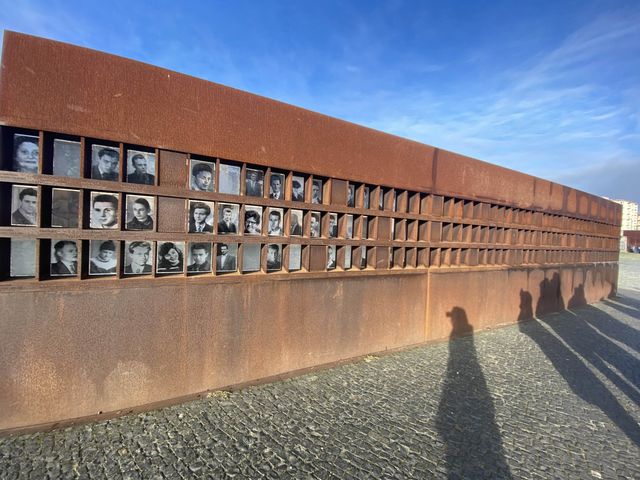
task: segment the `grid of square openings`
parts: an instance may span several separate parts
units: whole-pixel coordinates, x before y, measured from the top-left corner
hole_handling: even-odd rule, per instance
[[[617,257],[617,229],[615,225],[477,201],[410,191],[220,159],[109,141],[3,127],[0,196],[0,263],[3,279],[28,278],[44,279],[186,275],[213,275],[361,270],[402,270],[446,266],[513,265],[616,261]]]

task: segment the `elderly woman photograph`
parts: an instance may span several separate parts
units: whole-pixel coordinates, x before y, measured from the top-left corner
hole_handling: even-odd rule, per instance
[[[14,171],[24,173],[38,173],[39,140],[37,136],[17,135],[14,135],[14,145],[13,168]]]

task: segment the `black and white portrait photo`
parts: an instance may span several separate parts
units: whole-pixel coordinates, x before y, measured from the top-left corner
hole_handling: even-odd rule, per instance
[[[330,238],[337,238],[338,234],[338,215],[335,213],[329,213],[328,218],[327,234],[326,236]]]
[[[268,225],[268,235],[275,236],[284,236],[283,223],[283,209],[279,208],[274,208],[269,208]]]
[[[127,195],[126,200],[126,230],[154,230],[155,201],[155,197],[135,195]]]
[[[116,245],[114,241],[110,240],[90,240],[90,249],[89,272],[90,275],[115,275],[117,266],[116,255]]]
[[[150,185],[154,185],[155,181],[155,154],[151,153],[133,150],[127,150],[127,182],[130,183]]]
[[[99,145],[92,145],[92,154],[91,177],[93,179],[98,180],[119,181],[119,161],[120,155],[119,148]]]
[[[288,248],[289,248],[289,271],[296,271],[301,269],[302,246],[299,244],[290,244]]]
[[[355,185],[351,184],[348,185],[347,198],[347,206],[350,207],[355,207]]]
[[[367,266],[367,247],[361,247],[361,264],[360,268],[364,270]]]
[[[51,227],[58,228],[77,228],[79,223],[79,211],[80,191],[71,189],[53,188],[52,191],[51,216]]]
[[[219,193],[238,195],[240,194],[240,178],[241,168],[235,165],[220,163]]]
[[[193,242],[189,242],[187,270],[190,273],[197,273],[212,272],[211,253],[211,243]]]
[[[78,248],[75,240],[52,240],[51,253],[50,276],[76,276],[78,271],[77,258],[78,260]]]
[[[80,177],[80,151],[81,147],[80,142],[60,139],[54,139],[53,146],[53,175],[72,177]]]
[[[217,234],[238,234],[238,229],[239,205],[235,204],[230,204],[218,203],[218,215]]]
[[[11,226],[37,226],[38,198],[37,186],[13,185],[12,188]]]
[[[292,200],[302,202],[304,201],[304,190],[305,180],[303,176],[293,175],[292,180]]]
[[[196,200],[189,200],[188,203],[189,216],[188,229],[188,233],[213,233],[214,215],[214,203]]]
[[[254,169],[246,168],[245,191],[246,196],[260,197],[264,197],[264,171],[258,169]]]
[[[106,192],[91,192],[90,199],[91,211],[90,224],[90,228],[95,229],[118,229],[118,212],[119,194]]]
[[[330,245],[328,246],[327,247],[327,270],[331,270],[336,268],[336,246],[334,245]]]
[[[125,242],[125,260],[124,275],[143,275],[152,273],[153,245],[148,241],[133,241],[131,242]]]
[[[244,243],[242,251],[242,272],[252,272],[260,270],[261,248],[260,244],[256,244]]]
[[[364,204],[362,208],[369,209],[370,205],[370,189],[368,186],[364,186],[366,187],[363,187],[363,200]]]
[[[312,203],[321,204],[322,202],[323,187],[323,183],[322,180],[318,179],[314,179],[312,185],[312,196],[311,201]]]
[[[267,247],[267,271],[269,272],[278,271],[282,269],[282,246],[278,244],[269,244]]]
[[[318,212],[311,212],[310,217],[310,236],[313,237],[320,237],[320,228],[321,222],[320,213]]]
[[[362,216],[361,221],[361,228],[362,226],[361,234],[361,238],[366,239],[368,238],[368,224],[369,224],[367,216]]]
[[[354,224],[353,215],[346,215],[345,219],[346,227],[346,237],[344,238],[350,239],[354,238],[353,237],[353,226]]]
[[[235,272],[237,269],[237,260],[238,244],[236,243],[224,244],[226,243],[217,244],[216,261],[216,272],[222,273],[227,272]]]
[[[11,238],[10,247],[10,278],[35,277],[36,265],[36,241],[33,239],[25,239]]]
[[[13,171],[24,173],[29,173],[38,174],[39,145],[39,137],[35,136],[19,134],[14,134],[13,141]]]
[[[291,209],[290,212],[290,224],[289,228],[291,236],[303,236],[303,212],[300,210]]]
[[[269,194],[269,198],[273,199],[284,200],[284,188],[285,176],[280,173],[271,173],[270,177]]]
[[[158,242],[157,263],[156,271],[158,274],[181,273],[184,271],[184,242]]]
[[[252,206],[248,205],[245,206],[244,233],[247,235],[261,235],[262,231],[262,213],[263,209],[259,206]]]
[[[215,185],[215,163],[193,159],[190,159],[190,189],[194,191],[213,192]]]

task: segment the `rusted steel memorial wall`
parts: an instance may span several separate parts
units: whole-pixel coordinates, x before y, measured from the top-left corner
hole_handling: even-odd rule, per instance
[[[368,354],[449,337],[454,306],[477,330],[604,298],[616,289],[620,206],[574,189],[233,89],[119,57],[15,33],[5,33],[0,82],[1,159],[0,164],[0,431],[5,433],[109,415],[195,397],[207,391],[252,383]]]

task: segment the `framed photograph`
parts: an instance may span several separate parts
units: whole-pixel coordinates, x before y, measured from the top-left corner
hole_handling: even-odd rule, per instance
[[[284,188],[285,178],[284,174],[278,173],[271,173],[270,177],[269,194],[269,198],[274,199],[284,200]]]
[[[366,216],[362,216],[361,221],[362,227],[361,234],[361,238],[366,239],[368,238],[368,217]]]
[[[271,272],[278,271],[282,269],[282,245],[278,244],[268,244],[267,249],[267,272]]]
[[[318,212],[311,212],[310,217],[310,237],[320,237],[320,228],[321,220],[320,213]]]
[[[300,210],[291,209],[289,212],[290,214],[290,224],[289,228],[291,236],[303,236],[303,212]]]
[[[188,233],[213,233],[214,217],[214,202],[209,202],[197,200],[188,200],[188,209],[189,213],[188,222]]]
[[[38,217],[38,191],[36,186],[22,185],[12,185],[11,222],[11,226],[37,226]]]
[[[90,198],[91,204],[90,228],[95,229],[118,229],[118,212],[119,194],[107,192],[91,192]]]
[[[190,189],[194,191],[198,191],[213,192],[215,187],[215,163],[195,159],[191,158],[190,161]]]
[[[75,240],[52,240],[51,246],[50,265],[50,276],[55,277],[68,277],[77,276],[78,270],[77,260],[78,258],[78,248]]]
[[[296,271],[301,269],[302,246],[299,244],[290,244],[288,248],[289,248],[289,271]]]
[[[337,238],[338,236],[338,217],[337,213],[329,213],[328,216],[329,216],[328,223],[327,233],[327,237],[332,238]]]
[[[354,223],[353,215],[348,214],[345,218],[346,226],[346,238],[348,239],[352,239],[353,237],[353,221]]]
[[[284,236],[283,221],[283,217],[284,213],[282,208],[274,208],[269,208],[268,227],[268,235],[273,236]]]
[[[370,187],[366,186],[362,188],[364,193],[363,195],[363,199],[364,205],[363,203],[363,208],[368,209],[370,208]]]
[[[243,262],[242,268],[243,272],[248,272],[259,271],[260,269],[261,246],[258,244],[251,244],[245,243],[243,246],[243,254],[242,258]]]
[[[384,208],[384,191],[385,190],[381,189],[379,191],[378,201],[379,205],[379,210],[383,210]]]
[[[155,170],[156,158],[154,153],[145,152],[133,150],[127,150],[127,182],[130,183],[150,185],[155,185]]]
[[[239,214],[239,205],[234,204],[218,203],[218,215],[217,234],[238,234]]]
[[[246,168],[245,191],[246,196],[260,197],[264,197],[264,170]]]
[[[220,163],[219,193],[238,195],[240,194],[240,174],[241,170],[239,166],[222,163]]]
[[[38,172],[39,146],[39,137],[37,136],[18,134],[14,134],[13,139],[13,171],[17,172],[37,174]]]
[[[327,270],[332,270],[336,268],[336,246],[334,245],[330,245],[328,246],[327,247]]]
[[[90,243],[89,275],[115,275],[117,266],[116,255],[116,245],[114,241],[110,240],[91,240]]]
[[[304,202],[305,199],[304,194],[305,177],[297,175],[292,175],[292,200],[295,201]]]
[[[361,267],[359,268],[363,269],[367,268],[367,247],[361,247],[361,261],[360,263]]]
[[[153,243],[148,241],[127,241],[125,244],[125,248],[124,275],[148,275],[152,273],[153,249]]]
[[[80,167],[81,147],[80,142],[60,139],[54,139],[53,146],[53,175],[72,177],[80,177]]]
[[[247,235],[262,235],[262,216],[263,208],[259,206],[252,206],[248,205],[245,206],[244,233]]]
[[[79,224],[78,217],[79,213],[80,191],[71,189],[53,188],[52,191],[51,216],[51,227],[58,228],[77,228]]]
[[[118,147],[113,147],[93,144],[92,147],[92,155],[91,178],[96,180],[119,181],[119,170],[120,152]]]
[[[355,207],[355,186],[354,184],[350,184],[348,185],[347,198],[347,206],[350,207]]]
[[[155,203],[155,197],[149,196],[131,195],[127,193],[126,200],[126,230],[154,230]]]
[[[225,273],[237,271],[237,261],[238,243],[217,243],[216,270],[217,273]]]
[[[36,241],[33,239],[23,239],[11,238],[10,247],[10,278],[20,278],[35,277],[36,269]]]
[[[185,242],[158,242],[158,246],[156,272],[159,274],[183,273],[184,269],[184,256]]]
[[[352,247],[348,245],[344,247],[344,269],[351,269],[352,265]]]
[[[312,196],[311,203],[322,204],[323,184],[322,180],[318,179],[314,179],[312,185]]]
[[[189,242],[187,266],[187,272],[192,273],[208,273],[212,272],[211,251],[212,247],[211,243],[201,242]]]

